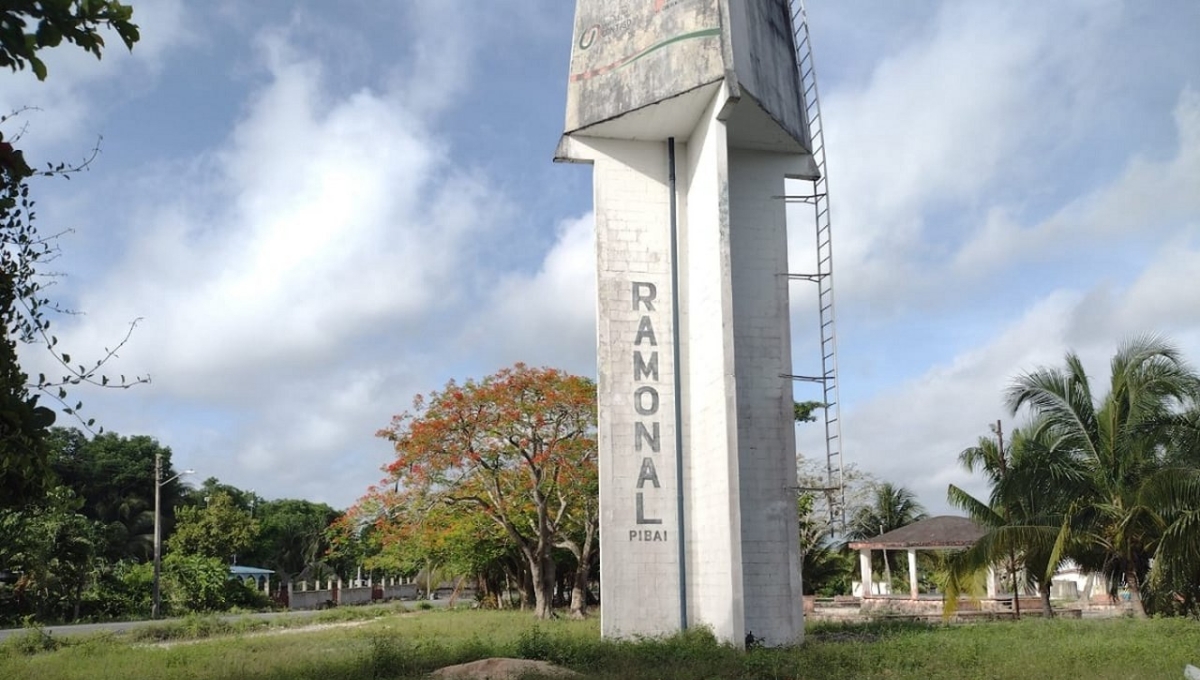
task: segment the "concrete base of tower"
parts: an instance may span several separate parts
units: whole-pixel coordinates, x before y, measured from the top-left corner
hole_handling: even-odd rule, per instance
[[[791,383],[785,376],[791,367],[788,303],[785,180],[812,175],[812,158],[804,153],[772,151],[760,141],[776,133],[759,129],[747,135],[741,107],[757,107],[753,100],[732,98],[724,84],[712,89],[689,130],[654,139],[655,129],[621,130],[626,139],[577,134],[562,138],[558,159],[593,164],[598,273],[598,386],[600,463],[602,632],[609,637],[670,635],[685,627],[706,626],[722,641],[742,646],[749,634],[769,645],[795,644],[804,635],[795,493],[796,466]]]

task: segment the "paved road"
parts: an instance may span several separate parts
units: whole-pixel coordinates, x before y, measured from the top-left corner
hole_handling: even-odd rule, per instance
[[[104,632],[117,633],[125,632],[137,628],[158,624],[181,619],[164,619],[159,621],[149,620],[51,626],[44,627],[45,631],[57,636],[70,635],[91,634]],[[260,620],[291,619],[299,619],[310,618],[322,612],[315,611],[295,611],[230,615],[218,617],[226,621],[234,621],[248,619]],[[0,643],[10,637],[21,634],[26,629],[16,628],[14,629],[0,629]],[[434,600],[429,603],[437,607],[445,606],[448,600]],[[414,601],[404,603],[414,608],[418,603]]]

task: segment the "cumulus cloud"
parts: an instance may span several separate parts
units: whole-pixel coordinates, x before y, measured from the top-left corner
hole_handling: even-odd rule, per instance
[[[146,317],[137,337],[137,358],[161,380],[161,388],[177,395],[242,392],[228,380],[235,373],[253,379],[282,365],[298,366],[335,358],[351,339],[386,326],[415,321],[445,299],[444,286],[468,249],[462,239],[488,222],[481,208],[490,199],[484,182],[451,166],[423,121],[388,96],[365,90],[334,100],[323,93],[320,63],[293,59],[284,45],[268,45],[272,81],[258,94],[226,143],[201,168],[159,194],[178,193],[189,198],[147,209],[131,229],[129,256],[110,273],[107,284],[83,296],[80,304],[95,316],[105,318]],[[99,338],[84,338],[81,345],[94,345]]]
[[[367,28],[331,21],[324,11],[226,3],[225,29],[243,16],[242,35],[272,17],[277,27],[259,31],[252,64],[238,64],[231,122],[212,114],[217,143],[157,156],[159,165],[124,172],[103,197],[73,197],[70,207],[121,216],[92,242],[109,257],[72,302],[90,316],[68,320],[59,335],[74,348],[110,346],[129,318],[146,318],[121,356],[120,371],[152,373],[154,385],[93,403],[111,430],[155,435],[176,449],[177,462],[268,496],[307,497],[345,506],[374,481],[391,453],[372,434],[420,393],[521,360],[592,375],[595,358],[595,253],[586,183],[537,184],[499,153],[474,167],[485,135],[508,135],[504,153],[549,155],[549,149],[521,149],[525,139],[553,139],[560,130],[523,127],[476,106],[508,95],[507,112],[550,109],[558,126],[563,82],[497,86],[471,99],[502,47],[506,74],[526,68],[511,54],[567,55],[570,9],[553,0],[511,0],[472,7],[430,0],[391,4],[369,0],[338,9],[379,19]],[[1200,103],[1183,87],[1185,66],[1159,71],[1155,59],[1200,63],[1150,50],[1158,34],[1142,29],[1129,2],[1070,0],[1038,7],[946,2],[879,11],[869,23],[887,38],[843,52],[842,79],[823,83],[834,207],[846,455],[862,469],[914,488],[932,509],[942,507],[947,482],[970,486],[954,457],[1004,414],[1000,391],[1016,371],[1055,362],[1072,346],[1100,371],[1119,339],[1136,331],[1163,330],[1200,362],[1194,274],[1200,267],[1195,186],[1200,186]],[[148,62],[117,78],[80,61],[80,83],[71,86],[67,65],[57,102],[92,112],[91,94],[170,62],[172,32],[159,30],[161,45],[133,53]],[[797,372],[811,372],[814,295],[794,286]],[[179,0],[148,7],[146,17],[186,37],[194,26]],[[798,228],[792,232],[794,268],[804,272],[812,237]],[[820,457],[819,426],[800,427],[801,452]],[[387,46],[341,44],[376,32],[387,35]],[[1115,44],[1136,63],[1108,69]],[[77,134],[78,119],[64,113],[61,135]],[[1112,95],[1153,86],[1156,98]],[[1175,73],[1158,85],[1142,73]],[[851,6],[843,30],[859,30]]]
[[[312,469],[327,467],[346,478],[357,476],[360,488],[373,481],[381,459],[370,435],[433,378],[432,371],[407,369],[408,361],[434,340],[424,336],[435,316],[463,303],[460,271],[472,261],[505,202],[476,171],[452,164],[426,115],[407,106],[397,94],[360,89],[342,97],[329,93],[321,62],[304,57],[278,32],[265,34],[260,52],[271,78],[248,101],[245,112],[218,150],[136,181],[135,215],[115,237],[124,240],[124,256],[78,302],[90,315],[72,320],[60,334],[73,347],[100,347],[112,340],[112,320],[145,318],[122,355],[122,364],[152,374],[154,383],[123,396],[142,403],[207,405],[218,432],[196,424],[176,426],[175,438],[194,428],[214,450],[198,451],[184,444],[185,453],[202,458],[194,467],[224,469],[219,477],[271,473],[271,486],[281,491],[313,479]],[[360,450],[375,451],[367,466],[344,459]],[[171,442],[168,426],[157,424],[148,429]],[[308,490],[319,491],[325,483],[317,479]],[[358,492],[342,490],[341,503]]]
[[[93,136],[100,132],[93,126],[99,101],[128,95],[143,88],[145,80],[156,78],[172,52],[189,43],[193,37],[187,26],[188,12],[182,0],[158,0],[152,3],[140,3],[135,10],[134,21],[139,27],[141,38],[130,52],[114,32],[104,32],[105,46],[101,60],[66,42],[56,48],[42,51],[40,56],[47,64],[48,78],[39,82],[29,69],[5,77],[5,87],[0,92],[0,111],[5,113],[25,107],[35,107],[39,111],[26,117],[29,122],[29,134],[24,145],[30,157],[53,156],[66,141],[74,144],[78,135]]]
[[[460,340],[464,346],[479,347],[499,366],[521,361],[533,364],[559,367],[587,376],[595,373],[596,303],[596,259],[593,215],[589,215],[560,222],[555,241],[536,272],[528,273],[514,272],[502,277],[491,290],[482,313]]]
[[[1065,350],[1075,349],[1102,382],[1108,359],[1122,339],[1142,333],[1164,333],[1200,362],[1200,325],[1195,317],[1200,221],[1200,97],[1179,77],[1150,85],[1140,72],[1173,72],[1174,65],[1151,60],[1113,70],[1093,67],[1118,45],[1141,45],[1150,56],[1172,22],[1149,23],[1127,3],[1105,2],[1091,7],[1071,2],[1036,8],[942,3],[933,24],[898,41],[864,78],[841,82],[826,100],[835,228],[846,459],[877,476],[911,486],[932,509],[944,510],[948,482],[982,492],[957,466],[956,455],[1001,416],[1011,429],[1001,392],[1018,371],[1059,363]],[[805,361],[816,341],[804,334],[816,313],[802,293],[794,307],[801,330],[794,354]],[[801,453],[820,459],[825,447],[817,427],[799,428]],[[792,247],[794,263],[813,259],[804,237]]]
[[[1113,181],[1091,191],[1065,205],[1046,220],[1029,226],[1022,225],[1011,216],[997,210],[955,256],[954,265],[960,275],[979,275],[1022,258],[1051,259],[1066,253],[1076,254],[1110,248],[1116,243],[1137,244],[1171,235],[1185,225],[1193,224],[1200,210],[1200,129],[1200,93],[1189,89],[1181,93],[1173,115],[1178,142],[1177,150],[1169,158],[1158,160],[1136,155],[1129,159],[1120,175]]]
[[[908,42],[877,63],[868,78],[829,88],[825,104],[839,267],[852,275],[841,277],[842,294],[885,314],[902,298],[925,293],[941,283],[934,265],[972,230],[980,209],[1011,198],[1014,187],[1035,187],[1045,169],[1030,164],[1081,128],[1102,84],[1085,65],[1104,55],[1105,41],[1119,27],[1120,3],[1108,2],[1095,5],[1068,3],[1030,8],[998,4],[943,3],[927,31],[911,33]],[[793,249],[796,261],[812,259],[803,241]]]
[[[988,433],[988,424],[1002,418],[1007,430],[1018,424],[1003,405],[1003,391],[1018,374],[1043,366],[1060,366],[1068,349],[1080,355],[1101,395],[1107,378],[1107,362],[1122,340],[1144,333],[1163,333],[1192,358],[1200,357],[1200,326],[1193,313],[1200,301],[1192,286],[1178,284],[1181,273],[1200,271],[1200,243],[1192,239],[1174,243],[1149,261],[1132,284],[1118,289],[1106,284],[1086,290],[1059,290],[1046,295],[1012,322],[998,324],[995,339],[932,366],[917,377],[876,394],[846,416],[847,455],[863,469],[916,490],[929,507],[945,511],[945,488],[950,482],[981,494],[980,480],[968,477],[957,465],[957,453]],[[804,451],[822,451],[819,437],[802,429]]]

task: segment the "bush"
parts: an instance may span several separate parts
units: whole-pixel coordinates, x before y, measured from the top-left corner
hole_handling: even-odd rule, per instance
[[[6,640],[1,648],[5,655],[12,654],[30,656],[41,653],[55,651],[62,644],[41,626],[34,626]]]
[[[106,565],[98,571],[95,579],[83,596],[81,610],[82,618],[96,620],[109,620],[135,618],[147,615],[151,609],[153,577],[153,565],[149,563],[141,564],[130,561],[121,561],[111,565]]]
[[[245,610],[257,611],[275,608],[275,603],[270,597],[255,586],[236,579],[226,581],[226,587],[225,600],[227,607],[233,607]]]
[[[163,561],[162,585],[163,589],[163,599],[172,613],[189,613],[222,611],[229,608],[228,599],[229,570],[222,560],[178,553],[170,553]]]

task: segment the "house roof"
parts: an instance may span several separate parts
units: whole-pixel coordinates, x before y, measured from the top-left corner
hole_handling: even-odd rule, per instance
[[[985,533],[985,529],[969,518],[953,516],[937,516],[910,524],[879,536],[848,543],[851,549],[902,549],[921,548],[928,549],[969,547]]]
[[[260,576],[273,574],[274,571],[266,569],[252,567],[239,565],[234,565],[229,567],[230,574],[236,576]]]

